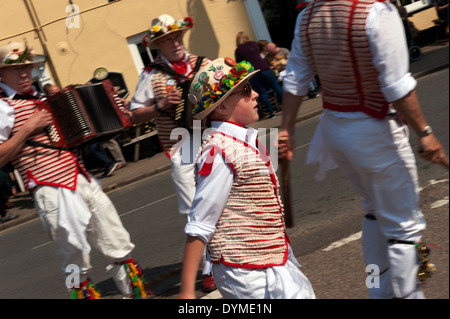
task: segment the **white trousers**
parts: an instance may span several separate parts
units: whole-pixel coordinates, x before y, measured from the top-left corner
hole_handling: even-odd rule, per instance
[[[291,247],[289,247],[289,254],[288,261],[283,265],[257,269],[250,269],[228,266],[221,263],[213,265],[214,280],[219,291],[225,299],[315,299],[315,294],[310,282],[304,274],[299,269],[300,266],[294,256]]]
[[[200,149],[201,141],[195,141],[196,136],[194,136],[184,129],[180,129],[181,131],[182,140],[173,147],[171,151],[171,160],[172,164],[171,169],[171,175],[175,185],[179,208],[179,214],[188,215],[194,198],[196,189],[194,171],[194,162]]]
[[[62,268],[63,272],[68,273],[68,264],[78,267],[81,281],[85,280],[89,271],[92,267],[90,260],[91,245],[97,249],[112,262],[121,262],[131,257],[131,252],[135,246],[130,240],[130,235],[124,227],[114,206],[108,196],[104,193],[99,184],[94,178],[89,182],[83,175],[79,174],[76,191],[50,186],[39,186],[33,193],[34,204],[44,228],[52,240],[56,244],[58,253],[63,256]],[[72,267],[70,273],[76,273]]]
[[[388,244],[388,240],[392,239],[416,243],[420,242],[426,226],[425,219],[419,208],[418,177],[414,154],[409,143],[409,132],[407,126],[397,117],[389,117],[381,121],[370,117],[358,118],[343,118],[333,112],[325,112],[318,129],[322,129],[324,146],[328,148],[334,160],[357,189],[361,195],[362,208],[369,214],[373,215],[376,219],[363,221],[362,245],[366,265],[376,265],[380,272],[379,287],[370,287],[369,292],[370,298],[422,298],[423,294],[420,286],[417,282],[418,261],[416,247],[412,244]]]
[[[177,146],[176,150],[171,153],[171,173],[172,179],[175,185],[178,204],[179,213],[186,216],[189,220],[190,209],[196,192],[194,165],[194,162],[199,151],[199,143],[194,142],[195,136],[185,135],[182,140]],[[205,248],[202,258],[202,275],[210,275],[212,271],[211,263]]]

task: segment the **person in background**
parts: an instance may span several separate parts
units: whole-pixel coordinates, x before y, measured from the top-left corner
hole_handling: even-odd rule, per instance
[[[261,58],[263,58],[264,59],[267,54],[267,49],[266,47],[269,42],[266,40],[259,40],[257,41],[260,51]]]
[[[135,93],[131,101],[130,108],[132,115],[131,119],[136,125],[154,119],[156,128],[158,132],[158,137],[164,152],[171,160],[171,176],[175,185],[178,202],[178,209],[180,214],[188,216],[195,192],[194,164],[189,154],[193,156],[198,153],[200,145],[196,146],[191,139],[192,114],[186,114],[189,121],[187,127],[175,119],[175,111],[182,102],[189,111],[191,106],[186,98],[191,81],[198,69],[208,63],[209,59],[189,53],[185,48],[183,40],[185,33],[193,28],[193,20],[189,17],[176,21],[171,15],[164,14],[152,20],[148,34],[143,39],[144,44],[152,49],[158,49],[159,53],[154,62],[145,68],[140,76]],[[213,277],[210,273],[209,263],[205,261],[203,273],[202,289],[207,292],[216,289]],[[180,132],[181,139],[171,138],[172,132]],[[180,91],[177,86],[184,87]]]
[[[46,84],[45,84],[43,88],[45,93],[47,97],[50,96],[51,96],[59,92],[60,92],[60,88],[56,85],[55,85],[48,83]]]
[[[11,179],[9,173],[11,171],[9,163],[0,169],[0,224],[17,218],[20,216],[17,214],[13,214],[6,209],[13,207],[9,201],[9,199],[13,194],[12,190],[14,187]]]
[[[115,161],[115,160],[109,151],[105,146],[105,142],[101,142],[103,143],[90,144],[86,146],[90,157],[89,158],[95,160],[96,164],[101,166],[104,171],[102,177],[108,177],[112,175],[118,167],[119,163]]]
[[[275,117],[275,112],[270,101],[268,94],[268,90],[274,90],[277,99],[280,105],[282,101],[283,91],[279,84],[268,63],[260,56],[260,48],[257,42],[253,41],[250,41],[248,35],[243,32],[239,32],[236,37],[236,43],[237,47],[235,50],[235,58],[237,62],[246,61],[250,62],[259,72],[250,80],[253,87],[258,94],[263,104],[269,113],[270,118]]]
[[[432,0],[438,16],[440,20],[444,21],[445,25],[445,36],[448,37],[449,35],[449,0]]]
[[[278,47],[275,43],[271,42],[266,45],[266,49],[267,53],[264,58],[269,64],[272,70],[277,78],[279,77],[281,72],[285,70],[288,58],[289,58],[290,51],[286,48],[282,48]]]

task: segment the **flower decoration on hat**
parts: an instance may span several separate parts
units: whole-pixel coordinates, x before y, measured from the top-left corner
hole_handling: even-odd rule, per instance
[[[199,77],[199,83],[203,84],[203,93],[200,97],[193,109],[193,116],[207,109],[213,105],[243,80],[247,76],[254,71],[254,67],[247,61],[242,61],[236,64],[233,60],[234,66],[228,71],[228,75],[222,72],[217,72],[222,70],[216,70],[215,66],[211,65],[209,71],[216,72],[214,78],[218,81],[212,84],[207,83],[209,79],[205,73],[202,80],[202,73]],[[221,76],[221,79],[216,77]]]
[[[14,49],[1,60],[0,62],[5,65],[18,64],[31,63],[36,55],[33,49],[30,49],[26,46],[24,51],[19,51],[19,49]]]
[[[185,19],[179,20],[172,24],[168,25],[159,25],[157,24],[152,26],[149,30],[149,40],[152,40],[161,36],[169,32],[172,32],[187,28],[192,28],[193,26],[193,19],[190,17],[186,17]]]

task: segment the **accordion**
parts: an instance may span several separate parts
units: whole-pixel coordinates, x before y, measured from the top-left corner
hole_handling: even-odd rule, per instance
[[[120,133],[132,125],[130,118],[122,113],[120,109],[122,106],[112,84],[108,79],[102,82],[94,84],[70,86],[50,97],[39,105],[39,109],[47,109],[52,115],[54,124],[49,127],[48,133],[53,146],[64,148],[72,148],[84,145],[97,143],[108,140]]]
[[[192,129],[193,124],[193,120],[192,109],[193,109],[192,104],[188,98],[187,98],[192,80],[188,80],[184,82],[177,84],[177,89],[181,91],[181,103],[176,106],[174,116],[174,122],[181,127],[187,128],[188,129]]]

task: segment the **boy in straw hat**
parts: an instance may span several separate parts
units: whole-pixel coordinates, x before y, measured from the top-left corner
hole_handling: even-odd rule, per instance
[[[131,256],[134,245],[130,240],[129,234],[123,226],[114,205],[102,190],[99,184],[88,172],[75,152],[52,148],[51,142],[44,129],[53,123],[51,114],[44,110],[38,112],[37,105],[43,101],[36,95],[32,87],[32,70],[37,64],[33,50],[28,49],[24,43],[12,42],[0,48],[0,167],[11,161],[20,174],[27,188],[31,192],[36,209],[45,229],[56,244],[59,252],[63,257],[62,270],[67,274],[66,285],[72,292],[73,298],[100,298],[98,291],[88,277],[88,273],[92,267],[90,263],[91,244],[98,249],[113,262],[112,268],[113,278],[121,293],[126,297],[146,297],[147,292],[143,285],[145,281],[139,268]]]
[[[134,123],[142,123],[154,119],[158,133],[158,137],[165,154],[171,159],[172,165],[171,170],[172,178],[176,188],[180,214],[188,215],[191,204],[195,193],[194,166],[190,157],[184,154],[196,154],[198,149],[192,150],[194,144],[191,142],[189,129],[192,124],[192,113],[190,109],[191,105],[187,99],[187,95],[191,81],[199,67],[207,64],[210,60],[206,58],[196,56],[187,52],[184,46],[183,35],[193,27],[193,20],[189,17],[177,21],[169,15],[164,14],[152,20],[148,35],[143,40],[144,44],[153,49],[158,49],[160,53],[152,64],[144,69],[140,76],[135,95],[133,96],[130,106],[132,113],[132,119]],[[184,129],[183,124],[176,120],[176,108],[183,102],[189,113],[187,118],[188,130]],[[202,289],[206,291],[215,289],[213,277],[209,275],[208,267],[205,267]],[[172,137],[173,132],[182,132],[180,142],[178,136]]]
[[[185,228],[187,239],[183,264],[182,280],[180,298],[195,298],[195,280],[199,262],[203,250],[206,244],[213,264],[213,271],[217,287],[224,298],[315,298],[314,292],[308,280],[302,273],[289,245],[284,225],[282,204],[278,194],[278,182],[267,152],[257,138],[257,131],[246,126],[258,121],[257,98],[259,94],[252,90],[249,80],[256,72],[251,64],[245,61],[238,63],[229,58],[220,58],[199,70],[191,86],[190,97],[196,104],[193,112],[196,119],[209,119],[210,127],[205,133],[204,143],[196,163],[197,188],[190,214],[190,220]]]

